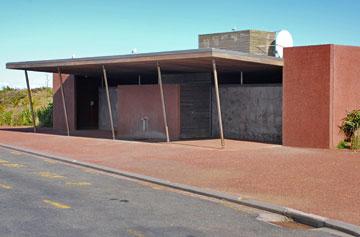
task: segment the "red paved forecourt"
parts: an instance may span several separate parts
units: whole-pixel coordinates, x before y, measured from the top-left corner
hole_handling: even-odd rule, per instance
[[[87,162],[164,179],[174,182],[222,191],[286,206],[308,212],[360,225],[360,153],[334,150],[294,148],[276,145],[227,140],[225,149],[219,149],[219,140],[189,141],[180,141],[169,144],[120,141],[113,141],[106,139],[99,139],[19,132],[0,130],[0,143]]]

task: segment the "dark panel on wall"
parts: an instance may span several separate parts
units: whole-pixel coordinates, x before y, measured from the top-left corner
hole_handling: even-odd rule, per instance
[[[181,92],[180,96],[181,106],[181,138],[205,138],[210,136],[210,107],[209,103],[210,99],[210,85],[206,84],[194,85],[189,84],[181,85]]]
[[[242,83],[245,84],[281,84],[282,82],[282,69],[278,69],[280,70],[265,71],[249,72],[243,72],[242,75]],[[219,80],[219,84],[241,84],[241,72],[236,72],[238,73],[218,73],[220,79]]]
[[[168,74],[164,75],[164,83],[171,83],[180,84],[180,118],[181,130],[180,137],[184,139],[189,138],[206,138],[211,136],[211,108],[210,103],[211,99],[211,75],[207,73],[193,73],[189,74]]]
[[[76,87],[77,121],[77,129],[98,129],[98,114],[99,104],[98,89],[101,83],[101,78],[92,78],[78,77],[77,75],[76,80]]]
[[[109,70],[107,73],[108,73],[108,83],[109,87],[116,87],[119,85],[137,85],[142,84],[140,85],[149,84],[157,84],[157,74],[155,73],[156,69],[154,65],[154,73],[141,73],[137,74],[135,73],[122,73],[121,75],[117,75],[113,73]]]

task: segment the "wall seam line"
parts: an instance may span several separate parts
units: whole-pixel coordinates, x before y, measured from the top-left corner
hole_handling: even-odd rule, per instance
[[[331,52],[330,50],[331,62],[330,81],[330,124],[329,122],[330,126],[329,133],[330,131],[329,147],[332,148],[333,148],[334,144],[334,139],[333,135],[334,129],[334,106],[335,80],[335,49],[334,45],[331,45]]]

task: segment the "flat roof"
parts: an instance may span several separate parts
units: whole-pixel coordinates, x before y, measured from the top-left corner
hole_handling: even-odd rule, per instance
[[[103,64],[110,73],[117,73],[154,72],[156,69],[156,63],[159,62],[162,70],[166,72],[211,72],[212,68],[212,60],[215,59],[218,71],[228,72],[249,71],[270,71],[282,69],[283,64],[283,60],[275,57],[250,54],[237,51],[209,48],[198,49],[160,52],[109,56],[74,58],[36,61],[10,62],[5,65],[7,69],[25,70],[34,71],[56,73],[60,66],[62,73],[86,75],[101,73],[101,68]]]
[[[253,29],[246,29],[244,30],[238,30],[228,31],[222,32],[210,33],[199,34],[198,36],[206,36],[219,35],[235,33],[240,33],[251,32],[255,32],[272,33],[276,33],[272,31],[259,30]]]

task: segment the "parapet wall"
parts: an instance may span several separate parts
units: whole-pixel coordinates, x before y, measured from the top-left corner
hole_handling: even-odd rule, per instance
[[[207,34],[199,35],[199,48],[217,48],[222,49],[239,51],[252,54],[274,56],[275,54],[275,32],[262,31],[254,30],[244,30],[242,31],[236,31],[219,33]]]

